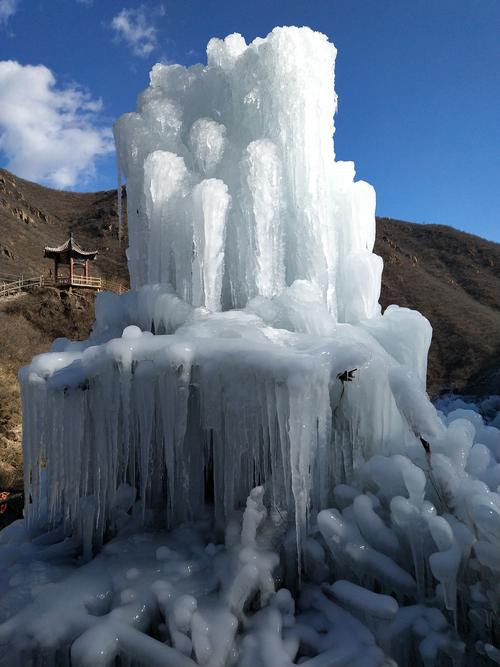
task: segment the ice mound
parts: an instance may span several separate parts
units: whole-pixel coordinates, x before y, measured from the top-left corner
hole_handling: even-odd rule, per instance
[[[375,194],[368,184],[354,181],[353,163],[335,162],[332,137],[336,98],[333,85],[334,48],[325,37],[306,28],[280,28],[248,45],[239,34],[208,43],[208,66],[154,66],[149,87],[139,96],[137,112],[120,117],[115,126],[118,159],[127,183],[131,292],[98,295],[94,330],[88,342],[60,340],[21,371],[26,518],[1,533],[0,665],[159,665],[365,667],[399,665],[458,665],[464,653],[500,661],[494,645],[499,598],[500,432],[464,403],[445,403],[437,413],[424,390],[431,325],[418,313],[391,305],[382,315],[379,303],[382,263],[372,252],[375,235]],[[483,412],[495,413],[497,403],[490,401]]]
[[[386,623],[378,623],[376,636],[381,647],[401,665],[415,664],[419,657],[424,665],[445,664],[462,664],[467,649],[465,665],[489,664],[488,657],[498,662],[500,653],[491,643],[497,641],[500,586],[498,582],[500,535],[500,430],[485,423],[475,406],[460,401],[456,410],[451,402],[440,404],[450,409],[447,415],[440,414],[446,429],[441,436],[420,447],[410,448],[406,455],[374,455],[356,471],[351,484],[336,485],[334,506],[319,513],[316,523],[331,557],[334,577],[349,580],[350,586],[343,585],[335,595],[343,604],[363,615],[369,626],[371,619],[384,618]],[[391,595],[384,603],[361,595],[359,586]],[[388,612],[395,599],[401,601],[411,599],[415,604],[403,606],[389,618]],[[336,591],[338,581],[331,586]]]
[[[319,295],[309,283],[295,283],[272,300],[256,296],[245,310],[215,313],[191,308],[168,288],[143,288],[122,296],[103,295],[99,298],[94,336],[87,344],[56,342],[57,351],[37,357],[21,374],[25,415],[25,457],[31,503],[27,508],[28,521],[33,528],[48,518],[50,526],[63,522],[66,531],[84,536],[96,548],[112,528],[111,519],[117,489],[123,481],[133,485],[140,499],[145,526],[152,523],[169,527],[200,515],[208,497],[213,498],[216,517],[223,523],[235,507],[241,506],[256,481],[265,482],[273,507],[295,520],[299,547],[304,537],[310,512],[319,510],[332,500],[332,481],[345,481],[366,457],[378,452],[395,452],[413,444],[417,435],[436,436],[443,427],[423,390],[418,373],[401,364],[386,350],[398,334],[390,330],[394,321],[413,316],[403,309],[392,309],[379,318],[377,341],[366,326],[334,323]],[[428,322],[420,318],[412,336],[428,337]],[[170,334],[155,334],[140,329],[147,324],[156,331],[169,330]]]

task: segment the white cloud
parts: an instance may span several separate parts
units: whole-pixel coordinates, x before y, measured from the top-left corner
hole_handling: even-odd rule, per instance
[[[0,89],[2,93],[2,103],[0,107],[0,151],[9,159],[5,167],[18,175],[32,180],[45,182],[58,188],[69,188],[94,176],[96,159],[113,151],[112,131],[97,124],[97,115],[103,104],[75,86],[58,88],[53,73],[45,66],[22,65],[15,61],[0,61]]]
[[[19,0],[0,0],[0,28],[6,25],[9,19],[14,15],[18,8]]]
[[[160,5],[154,9],[147,8],[143,5],[135,9],[129,9],[123,8],[112,20],[111,27],[115,34],[116,38],[125,42],[131,49],[135,56],[146,57],[152,53],[158,46],[158,32],[154,22],[156,18],[165,14],[164,6]]]

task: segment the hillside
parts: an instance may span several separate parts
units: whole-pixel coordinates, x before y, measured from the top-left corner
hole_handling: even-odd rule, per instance
[[[417,224],[379,217],[377,221],[377,238],[375,250],[384,260],[381,303],[384,308],[392,303],[417,309],[427,317],[433,326],[433,339],[430,351],[428,373],[428,392],[434,396],[449,391],[470,394],[500,393],[500,245],[446,226]]]
[[[385,264],[381,299],[383,308],[392,303],[419,309],[431,322],[435,331],[429,360],[428,389],[432,396],[448,391],[476,394],[500,393],[500,245],[447,227],[417,224],[384,218],[377,220],[376,252],[382,256]],[[63,243],[71,230],[84,249],[98,248],[99,254],[91,273],[123,282],[128,280],[124,253],[118,242],[116,192],[74,193],[53,190],[28,182],[0,168],[0,277],[48,274],[52,262],[43,259],[43,246]],[[93,318],[94,294],[84,290],[74,290],[70,293],[54,288],[43,288],[35,292],[0,301],[0,466],[0,488],[14,488],[20,484],[20,419],[19,394],[16,379],[17,370],[35,354],[48,349],[54,337],[85,338],[89,333]]]
[[[74,233],[76,240],[86,249],[99,249],[98,259],[92,266],[92,274],[127,283],[128,277],[123,249],[119,247],[117,225],[117,199],[115,190],[93,193],[74,193],[49,189],[17,177],[4,169],[0,169],[0,278],[20,275],[35,276],[49,273],[53,262],[43,258],[44,245],[56,246],[67,240],[70,231]]]

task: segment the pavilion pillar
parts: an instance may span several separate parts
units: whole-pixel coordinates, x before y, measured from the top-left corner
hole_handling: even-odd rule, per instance
[[[84,263],[84,276],[86,280],[89,278],[89,262],[87,258]]]
[[[58,261],[56,257],[54,260],[54,280],[57,285],[58,279]]]
[[[72,257],[70,257],[70,284],[74,283],[73,282],[74,270],[74,261]]]

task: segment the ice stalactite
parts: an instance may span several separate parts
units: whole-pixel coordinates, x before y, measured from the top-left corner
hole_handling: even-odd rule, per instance
[[[122,225],[123,222],[122,217],[122,175],[121,168],[119,160],[117,160],[117,203],[118,225],[118,239],[121,246],[122,240],[122,236],[123,232]]]
[[[222,181],[215,179],[208,179],[200,182],[193,191],[193,225],[192,296],[193,306],[204,306],[212,311],[221,311],[222,284],[224,265],[224,247],[227,213],[230,203],[230,198],[227,192],[227,187]]]

